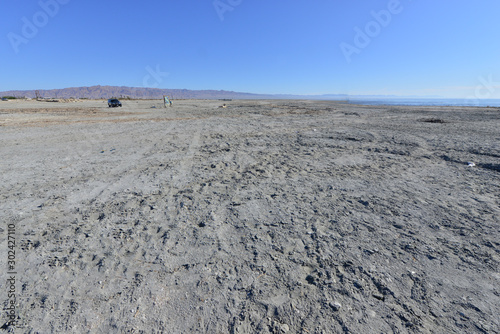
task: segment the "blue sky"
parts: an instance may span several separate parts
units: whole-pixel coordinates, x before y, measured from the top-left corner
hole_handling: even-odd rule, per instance
[[[355,1],[333,0],[147,0],[143,1],[49,0],[13,0],[2,3],[2,21],[0,25],[0,90],[65,88],[78,86],[109,85],[144,87],[228,90],[257,93],[315,94],[382,94],[454,97],[500,98],[500,0],[469,1],[389,0]]]

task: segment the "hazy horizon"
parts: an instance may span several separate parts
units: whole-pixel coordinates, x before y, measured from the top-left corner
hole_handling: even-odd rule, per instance
[[[408,105],[444,105],[467,106],[487,106],[500,107],[500,99],[490,98],[449,98],[438,96],[409,96],[387,95],[356,95],[336,93],[326,94],[257,94],[250,92],[240,92],[220,90],[203,90],[148,88],[142,87],[113,86],[105,85],[93,85],[95,86],[72,87],[38,90],[43,98],[81,98],[100,99],[112,97],[116,97],[138,99],[150,99],[161,98],[163,95],[174,96],[181,99],[212,99],[229,98],[236,99],[295,99],[318,100],[345,100],[354,102],[357,104],[364,104],[373,105],[384,104],[395,105],[399,104]],[[28,90],[13,90],[0,92],[0,96],[5,96],[28,97],[34,98],[37,90],[32,89]]]
[[[383,98],[387,97],[402,98],[417,98],[430,99],[434,98],[441,99],[455,99],[437,95],[406,95],[382,94],[378,95],[362,94],[334,93],[336,92],[312,94],[298,93],[295,94],[291,93],[264,93],[246,92],[230,90],[225,90],[214,88],[196,90],[180,87],[181,88],[167,87],[163,88],[147,87],[121,86],[102,84],[95,84],[88,86],[55,87],[53,88],[38,88],[16,89],[9,89],[0,91],[0,93],[4,93],[12,91],[23,91],[28,92],[33,91],[48,91],[57,90],[74,89],[98,87],[120,87],[132,89],[148,89],[171,90],[181,90],[204,91],[221,91],[247,94],[262,95],[283,95],[306,96],[340,96],[363,97],[378,97]],[[488,99],[487,97],[482,99]]]

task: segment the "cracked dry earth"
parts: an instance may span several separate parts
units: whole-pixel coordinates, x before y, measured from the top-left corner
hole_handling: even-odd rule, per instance
[[[45,333],[499,333],[500,110],[485,108],[356,106],[334,102],[304,101],[231,101],[222,109],[218,101],[175,101],[173,109],[151,109],[152,101],[127,101],[122,110],[110,111],[97,102],[88,101],[64,113],[46,108],[37,114],[35,101],[25,107],[31,112],[23,114],[23,106],[0,110],[1,172],[0,178],[1,255],[7,252],[6,224],[15,224],[17,248],[17,327],[9,326],[6,311],[2,312],[0,332]],[[7,290],[0,291],[4,309],[7,304]],[[1,256],[0,265],[6,267],[7,256]],[[2,268],[1,281],[8,279]]]

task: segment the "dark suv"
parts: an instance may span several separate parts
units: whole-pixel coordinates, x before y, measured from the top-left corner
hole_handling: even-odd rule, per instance
[[[122,103],[117,99],[108,99],[108,107],[122,107]]]

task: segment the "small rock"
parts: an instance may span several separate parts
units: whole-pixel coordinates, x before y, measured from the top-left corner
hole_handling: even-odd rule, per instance
[[[358,200],[359,203],[365,206],[369,206],[369,202],[368,201]]]
[[[353,283],[353,284],[357,289],[361,290],[363,289],[363,285],[362,284],[359,280],[355,280]]]
[[[339,311],[342,306],[339,302],[335,301],[336,302],[330,302],[329,305],[334,311]]]
[[[286,324],[282,324],[281,327],[281,331],[285,333],[287,333],[289,330],[289,326]]]

